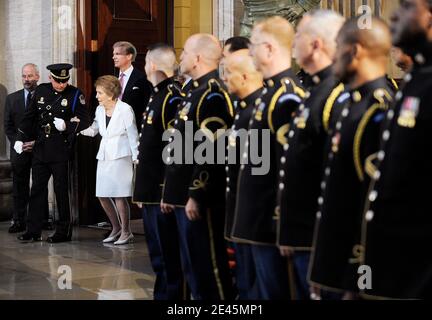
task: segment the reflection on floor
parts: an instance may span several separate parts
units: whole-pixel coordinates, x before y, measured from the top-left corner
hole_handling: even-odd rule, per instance
[[[78,228],[74,230],[73,241],[68,243],[54,244],[49,244],[45,242],[21,243],[16,239],[16,235],[7,234],[8,223],[0,223],[0,299],[41,299],[45,300],[58,299],[71,300],[122,299],[152,299],[154,276],[151,266],[146,244],[143,236],[135,236],[135,243],[121,246],[106,245],[101,242],[104,231],[85,228]],[[68,288],[68,277],[71,273],[71,289]],[[50,233],[44,232],[44,239]]]

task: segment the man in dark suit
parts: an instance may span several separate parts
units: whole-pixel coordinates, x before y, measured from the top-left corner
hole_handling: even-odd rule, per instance
[[[147,79],[145,74],[136,68],[133,67],[132,62],[134,62],[137,55],[137,50],[131,43],[123,41],[114,43],[113,48],[113,58],[115,67],[119,69],[119,79],[122,86],[122,92],[119,99],[128,104],[133,108],[135,115],[137,127],[140,128],[144,110],[148,103],[152,90],[152,86]]]
[[[5,108],[4,129],[10,143],[10,152],[13,174],[13,194],[14,200],[13,221],[12,226],[8,229],[9,233],[15,233],[25,231],[26,227],[25,221],[29,196],[30,173],[32,158],[32,149],[35,141],[25,141],[23,148],[24,152],[19,156],[13,148],[16,138],[18,130],[18,126],[22,119],[39,80],[39,72],[38,68],[35,64],[29,63],[22,66],[22,82],[24,88],[8,95],[6,99]],[[46,189],[44,198],[47,199],[48,195],[48,189]],[[48,215],[48,203],[46,199],[46,212]]]

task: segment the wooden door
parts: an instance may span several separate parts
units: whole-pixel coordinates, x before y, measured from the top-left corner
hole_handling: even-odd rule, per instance
[[[145,54],[149,45],[159,42],[173,44],[173,0],[77,0],[77,23],[78,29],[76,61],[77,71],[77,84],[85,93],[92,115],[97,107],[93,85],[98,76],[110,74],[114,75],[118,72],[114,67],[112,56],[112,45],[118,41],[130,41],[137,49],[138,54],[134,66],[144,72]],[[98,139],[79,137],[76,168],[78,179],[74,192],[78,193],[78,203],[79,221],[81,225],[93,224],[106,217],[95,196],[96,160],[96,155],[99,145]],[[132,216],[136,218],[141,217],[135,208],[132,212]]]

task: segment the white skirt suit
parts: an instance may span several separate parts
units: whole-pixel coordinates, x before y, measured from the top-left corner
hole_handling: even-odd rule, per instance
[[[103,106],[98,106],[96,110],[94,122],[90,127],[82,131],[81,134],[93,137],[99,133],[102,137],[98,153],[96,158],[98,158],[96,184],[96,197],[131,197],[133,192],[133,161],[137,159],[138,155],[138,135],[134,113],[132,107],[118,99],[107,128],[106,125],[106,114]]]

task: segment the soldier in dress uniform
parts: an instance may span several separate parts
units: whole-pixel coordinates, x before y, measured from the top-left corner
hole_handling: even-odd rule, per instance
[[[392,16],[392,28],[393,44],[411,56],[414,62],[413,70],[404,77],[405,85],[402,91],[396,94],[396,105],[388,111],[380,136],[380,146],[378,152],[369,158],[366,164],[374,178],[370,184],[363,215],[361,246],[364,250],[361,263],[369,266],[372,273],[372,286],[364,290],[364,298],[428,299],[432,297],[432,281],[430,275],[432,269],[430,245],[432,238],[431,231],[432,223],[430,193],[428,187],[432,179],[431,160],[432,141],[430,137],[430,130],[432,123],[431,103],[432,99],[432,0],[404,0]]]
[[[291,68],[291,53],[294,36],[294,30],[291,24],[282,17],[271,17],[256,25],[252,32],[250,51],[257,69],[263,74],[266,88],[262,91],[262,95],[254,102],[255,106],[249,124],[249,134],[242,157],[245,163],[241,165],[238,180],[236,209],[234,216],[231,238],[234,242],[250,244],[252,254],[257,277],[258,299],[290,299],[289,287],[287,259],[281,256],[276,244],[276,221],[279,217],[275,211],[278,175],[278,164],[276,159],[281,158],[291,118],[301,103],[304,92],[299,86],[299,82]],[[260,168],[252,158],[252,153],[264,156]],[[252,140],[252,135],[256,136],[257,143]],[[226,191],[230,193],[231,189]]]
[[[50,83],[42,84],[37,87],[29,106],[19,127],[17,138],[14,147],[17,153],[22,153],[23,141],[27,141],[32,138],[36,141],[33,148],[32,177],[33,184],[31,190],[27,227],[27,231],[17,238],[22,241],[41,240],[41,233],[46,203],[46,199],[44,195],[51,174],[54,180],[54,188],[58,208],[59,218],[56,224],[55,233],[47,238],[48,242],[53,243],[71,240],[72,232],[72,224],[70,212],[68,188],[69,184],[69,162],[73,154],[73,147],[76,133],[89,126],[90,118],[85,103],[85,97],[81,91],[68,83],[70,76],[69,71],[73,66],[69,64],[54,64],[48,66]],[[31,137],[36,123],[36,136]]]
[[[227,175],[227,191],[226,206],[225,229],[225,237],[228,241],[232,241],[231,238],[232,226],[236,204],[236,196],[237,180],[240,167],[240,160],[244,150],[244,139],[247,138],[247,131],[249,127],[249,122],[255,105],[255,101],[260,97],[263,89],[263,78],[261,73],[257,71],[247,49],[243,49],[235,52],[225,59],[224,69],[225,79],[229,93],[237,97],[235,108],[236,112],[235,118],[229,138],[228,151],[228,157],[235,156],[235,161],[229,161],[226,167]],[[257,298],[256,293],[256,278],[253,261],[250,248],[250,244],[240,243],[234,243],[236,266],[236,284],[240,300],[253,300]]]
[[[297,62],[313,80],[313,86],[308,89],[307,98],[301,106],[290,128],[289,136],[284,146],[286,150],[282,159],[285,163],[280,165],[282,169],[279,174],[281,186],[278,197],[278,204],[280,211],[280,217],[278,225],[278,243],[282,255],[291,258],[296,276],[295,286],[298,299],[310,299],[309,286],[307,282],[307,274],[317,207],[316,200],[320,193],[320,185],[323,162],[324,149],[327,133],[323,125],[324,114],[331,113],[330,109],[323,110],[327,100],[333,90],[338,84],[337,79],[333,76],[331,66],[336,50],[336,37],[344,21],[343,17],[334,11],[320,10],[312,13],[307,13],[298,25],[294,47],[294,56]]]
[[[210,164],[218,156],[225,157],[225,148],[222,155],[215,150],[218,140],[224,137],[218,129],[223,131],[231,126],[234,111],[229,97],[218,77],[217,69],[222,53],[222,49],[217,39],[210,34],[195,34],[186,41],[180,63],[181,72],[192,77],[192,89],[184,100],[176,117],[165,159],[167,166],[161,206],[163,212],[175,211],[180,239],[180,247],[184,272],[194,299],[201,300],[233,299],[232,281],[229,272],[225,242],[223,236],[225,201],[225,173],[223,164]],[[198,150],[207,142],[214,151],[215,158],[211,157],[211,161],[196,158]],[[200,141],[194,141],[194,137]],[[180,153],[180,159],[176,156]]]
[[[177,66],[175,51],[171,46],[164,44],[157,44],[148,48],[145,67],[147,77],[153,85],[153,93],[145,110],[141,126],[141,132],[139,136],[139,153],[135,176],[135,185],[133,200],[142,210],[145,233],[153,269],[156,275],[154,294],[154,300],[178,300],[183,298],[183,284],[176,221],[174,213],[162,214],[160,208],[161,194],[163,185],[165,166],[161,156],[166,143],[162,139],[163,133],[173,126],[174,118],[180,104],[183,99],[180,90],[174,82],[173,76]]]
[[[377,18],[372,18],[372,29],[359,29],[359,17],[351,19],[344,24],[337,38],[337,50],[334,68],[335,75],[349,86],[349,97],[345,102],[345,106],[328,141],[328,146],[325,151],[324,174],[320,185],[321,193],[318,199],[317,221],[316,221],[310,272],[309,276],[312,284],[317,287],[336,292],[345,293],[344,299],[354,299],[358,290],[357,286],[359,261],[362,251],[358,244],[360,234],[361,212],[370,178],[364,165],[366,158],[378,150],[379,138],[379,128],[392,99],[391,92],[386,79],[386,68],[391,47],[390,31],[386,23]]]

